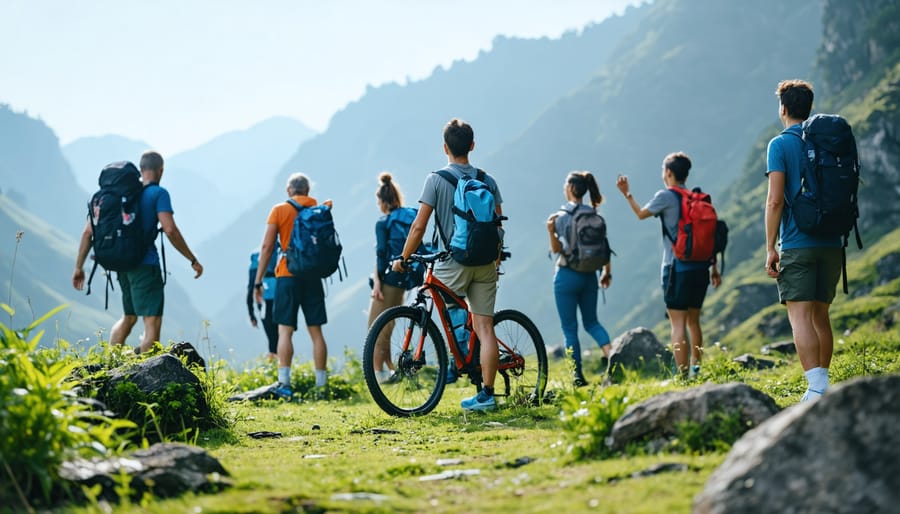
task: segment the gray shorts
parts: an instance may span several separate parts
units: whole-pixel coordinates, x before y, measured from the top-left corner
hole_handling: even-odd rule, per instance
[[[780,258],[780,268],[777,283],[781,303],[807,301],[815,301],[831,304],[834,298],[836,288],[842,269],[842,248],[801,248],[782,251]]]
[[[464,266],[453,260],[449,260],[436,263],[434,270],[434,276],[458,295],[464,296],[469,306],[469,310],[474,314],[493,316],[495,309],[495,305],[498,277],[495,263],[491,263],[480,266]]]

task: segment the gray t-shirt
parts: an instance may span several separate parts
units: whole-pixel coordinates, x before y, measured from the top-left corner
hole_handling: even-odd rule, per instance
[[[669,234],[673,236],[677,234],[680,209],[680,198],[666,188],[658,191],[654,196],[643,208],[657,217],[661,217]],[[674,257],[671,239],[662,234],[663,250],[661,268],[672,264]]]
[[[453,207],[455,188],[451,183],[436,173],[432,173],[427,176],[420,198],[418,202],[431,206],[436,217],[435,223],[440,223],[440,227],[448,241],[452,239],[454,231]],[[477,174],[477,169],[470,165],[461,165],[452,163],[442,169],[448,170],[458,178],[462,177],[464,174],[473,177]],[[485,173],[485,182],[492,191],[497,205],[502,204],[502,198],[497,184],[493,177]],[[444,243],[439,235],[440,246],[446,250]]]

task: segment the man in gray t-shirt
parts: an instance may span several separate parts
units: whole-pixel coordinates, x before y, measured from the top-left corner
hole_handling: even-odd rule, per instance
[[[494,397],[494,382],[499,363],[498,345],[493,326],[493,315],[496,296],[497,274],[497,262],[478,266],[465,266],[449,258],[435,265],[434,275],[456,293],[465,297],[473,316],[473,328],[481,343],[480,356],[482,371],[482,389],[474,396],[462,401],[461,406],[467,410],[492,410],[496,404]],[[402,272],[410,255],[418,248],[426,232],[431,214],[435,214],[444,236],[441,243],[446,251],[446,243],[452,239],[454,222],[452,210],[455,188],[449,181],[435,173],[430,173],[426,179],[420,199],[418,214],[412,224],[400,258],[393,263],[394,271]],[[469,163],[468,154],[474,147],[474,133],[470,125],[461,120],[455,118],[449,121],[443,131],[444,151],[448,158],[447,169],[458,178],[464,175],[474,176],[478,171]],[[484,182],[491,188],[494,195],[497,215],[501,214],[501,195],[495,180],[486,173]]]
[[[627,177],[619,175],[616,186],[622,192],[636,216],[641,220],[653,217],[661,217],[665,232],[662,236],[663,244],[663,256],[661,270],[662,284],[668,317],[670,322],[673,351],[678,370],[686,376],[697,375],[702,357],[703,338],[700,323],[700,314],[709,283],[716,287],[720,286],[721,278],[714,259],[710,262],[687,262],[678,260],[674,257],[672,238],[676,237],[681,209],[681,195],[687,193],[685,184],[692,164],[689,157],[682,152],[667,154],[662,167],[662,179],[666,189],[659,190],[643,208],[636,202],[631,193]]]

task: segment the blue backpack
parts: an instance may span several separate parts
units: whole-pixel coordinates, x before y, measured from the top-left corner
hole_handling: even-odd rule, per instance
[[[342,247],[334,225],[331,209],[328,205],[319,205],[305,208],[290,198],[287,203],[291,204],[298,212],[295,219],[288,246],[285,252],[288,270],[292,275],[321,278],[326,278],[338,270]]]
[[[454,216],[454,233],[452,239],[448,241],[446,235],[440,230],[441,238],[454,260],[466,266],[486,265],[499,259],[502,247],[500,228],[501,221],[507,218],[496,214],[494,193],[485,181],[485,173],[479,169],[474,177],[465,176],[458,178],[446,168],[435,172],[455,187],[453,210]],[[439,221],[437,227],[441,226]]]
[[[417,209],[410,207],[399,207],[391,212],[387,217],[385,227],[387,234],[387,240],[388,259],[393,260],[401,255],[412,223],[418,213]],[[407,290],[421,285],[424,281],[425,267],[420,262],[411,263],[407,271],[400,274],[388,268],[389,264],[379,262],[380,270],[387,270],[383,278],[384,282],[392,286]],[[415,253],[424,254],[429,252],[425,244],[421,244]]]
[[[276,283],[275,270],[277,262],[281,255],[281,251],[277,247],[273,252],[263,278],[263,286],[262,291],[264,300],[274,300]],[[251,259],[249,274],[250,278],[250,287],[253,286],[259,265],[259,252],[252,252]]]

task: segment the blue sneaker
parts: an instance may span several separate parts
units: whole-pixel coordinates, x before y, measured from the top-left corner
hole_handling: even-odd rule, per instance
[[[290,386],[287,386],[280,383],[276,383],[270,391],[274,399],[282,399],[288,402],[292,401],[293,394]]]
[[[496,406],[496,402],[493,395],[489,396],[482,390],[472,397],[462,400],[461,407],[466,410],[479,411],[484,411],[493,410]]]

